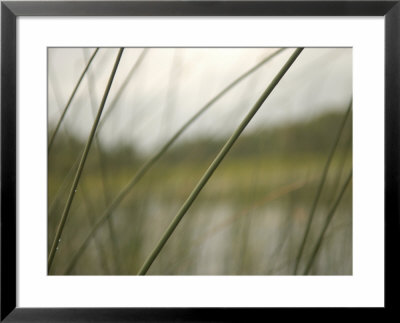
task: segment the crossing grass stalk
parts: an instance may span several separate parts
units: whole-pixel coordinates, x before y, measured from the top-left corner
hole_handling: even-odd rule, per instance
[[[94,122],[86,145],[79,164],[70,193],[65,206],[60,222],[57,229],[49,255],[48,260],[48,272],[50,272],[51,267],[53,263],[56,252],[58,248],[61,237],[75,194],[90,148],[106,101],[113,81],[124,49],[122,47],[118,52],[110,77],[107,85],[96,117]]]

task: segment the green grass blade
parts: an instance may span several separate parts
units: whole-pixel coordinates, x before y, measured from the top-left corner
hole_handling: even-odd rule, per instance
[[[300,247],[295,261],[295,265],[293,274],[296,275],[297,273],[301,258],[304,251],[305,244],[309,234],[313,220],[316,208],[324,186],[329,168],[337,147],[345,126],[347,118],[349,117],[352,106],[352,101],[351,101],[346,112],[344,116],[338,132],[333,146],[330,152],[327,160],[324,167],[315,198],[312,205],[311,209],[306,226],[306,229],[302,239]]]
[[[98,134],[100,130],[100,122],[95,135],[94,142],[95,151],[97,152],[98,162],[98,169],[100,177],[104,199],[105,207],[107,207],[110,202],[110,196],[107,187],[108,187],[107,182],[108,177],[107,174],[107,156],[104,152]],[[120,271],[119,251],[114,225],[110,217],[107,223],[112,253],[115,266],[114,271],[117,275]],[[96,108],[97,104],[94,95],[95,91],[94,86],[94,82],[91,74],[89,70],[87,77],[88,92],[91,104],[93,117],[94,119],[96,116]],[[127,80],[129,80],[132,75],[131,73],[128,74],[131,74],[126,77],[123,85],[119,88],[115,97],[118,98],[121,92],[121,88],[122,87],[126,86]],[[95,219],[90,222],[90,228],[96,223]],[[113,105],[108,104],[110,110]],[[91,212],[92,216],[94,216],[95,212]],[[103,119],[104,121],[105,112],[103,115]]]
[[[220,164],[237,139],[265,101],[272,92],[276,86],[292,65],[303,50],[303,48],[297,48],[289,59],[281,69],[261,96],[223,147],[218,154],[183,205],[164,233],[160,240],[155,247],[140,269],[137,275],[145,275],[152,264],[184,216],[203,188]]]
[[[86,191],[84,185],[81,185],[80,190],[81,195],[84,206],[86,210],[85,214],[87,217],[91,226],[96,222],[93,216],[95,214],[92,201]],[[105,249],[101,241],[100,237],[96,236],[94,242],[98,255],[100,264],[105,274],[110,274],[109,267],[106,260],[107,259]],[[56,194],[56,197],[53,203],[49,208],[48,214],[49,218],[53,213],[53,207],[55,207],[58,199],[57,195],[61,192],[65,182],[69,179],[73,177],[73,171],[77,166],[80,158],[78,158],[71,169],[67,174],[64,179],[64,181]],[[57,75],[53,75],[51,84],[57,104],[57,106],[61,106],[59,101],[60,97]],[[65,126],[64,130],[66,139],[71,151],[73,150],[72,136],[69,131]],[[90,80],[90,72],[88,70],[87,79]],[[81,156],[83,150],[77,155]],[[97,111],[94,111],[94,118]],[[65,185],[65,187],[69,185]]]
[[[214,97],[184,124],[164,145],[157,153],[142,166],[128,184],[124,187],[105,211],[96,224],[92,229],[80,247],[68,266],[65,274],[69,274],[89,244],[90,240],[96,233],[99,228],[104,224],[107,219],[118,206],[136,184],[146,173],[161,157],[189,126],[194,122],[216,102],[235,86],[273,58],[286,49],[280,49],[269,55],[253,67],[237,78]]]
[[[86,145],[79,164],[74,180],[70,193],[59,224],[56,233],[49,255],[48,260],[48,272],[50,272],[51,266],[53,262],[56,251],[58,248],[59,243],[69,212],[80,178],[82,172],[86,161],[87,156],[91,146],[101,115],[106,101],[118,66],[123,52],[123,47],[119,51],[114,65],[99,108],[96,118],[94,122]]]
[[[49,153],[53,144],[62,122],[63,121],[71,103],[84,77],[92,62],[94,58],[98,52],[99,48],[96,48],[94,52],[90,58],[86,66],[82,72],[79,79],[74,88],[64,109],[62,113],[54,131],[50,139],[48,146],[48,151]]]
[[[339,204],[342,198],[344,193],[352,178],[352,171],[351,171],[346,180],[340,192],[329,213],[324,224],[322,231],[321,231],[316,244],[312,252],[311,256],[304,272],[304,275],[308,275],[309,272],[315,260],[323,240],[323,238],[332,219]]]

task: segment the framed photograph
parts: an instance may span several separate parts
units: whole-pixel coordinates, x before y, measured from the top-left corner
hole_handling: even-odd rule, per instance
[[[395,265],[399,246],[399,109],[400,5],[398,1],[48,1],[39,2],[4,1],[1,5],[1,318],[7,322],[32,321],[76,322],[177,321],[238,321],[270,311],[317,309],[368,309],[368,315],[381,315],[397,308],[392,295],[399,286]]]

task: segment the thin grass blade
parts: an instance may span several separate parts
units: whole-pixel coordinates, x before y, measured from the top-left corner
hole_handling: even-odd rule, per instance
[[[107,174],[107,156],[104,152],[98,134],[100,130],[100,122],[95,135],[94,142],[95,150],[97,153],[98,159],[99,171],[102,187],[105,204],[106,208],[110,202],[110,195],[107,188],[108,187],[107,182],[108,177]],[[119,253],[116,235],[114,225],[110,217],[107,224],[108,228],[110,241],[114,264],[115,266],[114,271],[117,275],[120,271],[120,266]],[[90,99],[92,110],[93,118],[97,117],[96,116],[96,108],[97,104],[94,95],[95,91],[94,86],[94,81],[89,70],[87,77],[88,93]],[[119,97],[121,90],[121,86],[117,92],[116,97]],[[93,221],[89,221],[92,227],[95,223],[94,219]],[[125,81],[129,79],[131,75],[128,75]],[[112,105],[108,104],[109,108],[112,108]],[[94,215],[95,211],[91,214]],[[103,120],[105,115],[103,114]]]
[[[305,270],[303,275],[308,275],[309,272],[315,260],[323,240],[323,238],[332,219],[345,191],[349,184],[352,178],[352,171],[351,171],[346,180],[344,185],[343,186],[328,215],[324,224],[324,226],[317,240],[317,242],[313,250],[310,258],[308,262]]]
[[[186,213],[201,191],[220,164],[235,142],[262,105],[298,57],[304,48],[297,48],[289,59],[281,69],[261,96],[223,147],[218,154],[183,205],[153,250],[140,269],[137,275],[145,275],[152,264]]]
[[[123,52],[123,48],[121,48],[118,53],[107,85],[95,120],[92,127],[88,140],[81,158],[68,199],[59,224],[56,233],[49,255],[48,260],[48,271],[49,273],[53,262],[56,251],[58,248],[59,243],[69,212],[80,179],[87,157],[89,151],[105,104],[121,58]]]
[[[92,225],[95,223],[95,219],[93,218],[94,212],[93,204],[83,185],[82,184],[80,190],[83,203],[86,210],[85,214],[87,217],[90,224]],[[109,267],[106,260],[107,259],[104,246],[103,246],[101,241],[97,235],[94,240],[95,245],[98,255],[101,266],[105,274],[110,274]],[[56,194],[54,201],[50,207],[48,212],[49,218],[53,213],[53,208],[57,205],[58,196],[61,192],[63,188],[67,189],[67,181],[74,176],[73,171],[77,166],[79,161],[79,157],[65,177],[64,181]],[[52,86],[57,104],[58,106],[62,106],[59,103],[60,94],[58,85],[58,81],[56,75],[53,75]],[[72,136],[66,126],[64,130],[67,142],[72,152],[73,149]],[[90,78],[90,70],[88,73],[88,81]],[[83,150],[77,155],[81,156],[83,151]],[[95,110],[93,114],[96,114]]]
[[[338,132],[336,138],[324,167],[320,182],[317,191],[315,198],[312,205],[306,226],[306,229],[304,233],[298,253],[295,261],[295,265],[293,273],[295,276],[297,273],[301,258],[304,251],[305,244],[309,234],[313,220],[316,208],[320,198],[326,179],[329,168],[334,155],[343,132],[346,122],[347,118],[349,117],[352,106],[352,101],[351,101],[346,112],[344,116]]]

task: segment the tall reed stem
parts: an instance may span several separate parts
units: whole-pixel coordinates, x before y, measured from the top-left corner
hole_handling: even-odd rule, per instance
[[[90,58],[86,66],[82,72],[79,79],[74,88],[64,109],[62,113],[54,131],[50,139],[48,146],[48,151],[49,153],[53,144],[62,122],[64,119],[70,105],[80,85],[82,80],[90,66],[99,49],[100,48],[96,48],[94,52]]]
[[[100,126],[101,122],[100,122],[95,135],[94,140],[94,144],[98,157],[100,178],[101,180],[105,204],[106,208],[110,200],[107,188],[107,171],[106,173],[107,157],[104,153],[99,137]],[[112,253],[114,260],[115,266],[114,271],[117,275],[120,270],[119,252],[117,244],[117,240],[113,223],[111,218],[107,221]],[[91,104],[93,117],[94,119],[96,116],[96,108],[97,104],[94,95],[95,92],[94,87],[94,83],[91,74],[89,70],[87,78],[88,92]],[[95,224],[95,221],[90,221],[90,227]],[[104,121],[105,112],[102,118]],[[91,212],[93,216],[96,212]],[[111,108],[109,103],[108,105],[109,109]],[[118,97],[120,95],[117,93]],[[85,54],[85,50],[83,53]]]
[[[86,145],[79,164],[73,183],[70,193],[59,224],[56,233],[49,255],[48,260],[48,271],[49,273],[53,262],[56,251],[58,248],[59,243],[69,212],[84,166],[99,122],[105,104],[119,63],[124,49],[122,47],[119,51],[109,79],[96,117],[94,122]]]
[[[89,244],[90,239],[94,236],[98,229],[104,224],[107,219],[123,200],[134,186],[159,159],[190,125],[194,122],[216,102],[235,86],[262,66],[280,53],[286,49],[280,49],[269,55],[253,67],[237,78],[214,97],[184,124],[164,145],[159,151],[142,166],[131,180],[120,192],[109,206],[104,212],[96,224],[91,230],[86,238],[75,254],[67,268],[65,274],[69,274]]]
[[[272,81],[270,84],[241,123],[220,151],[192,192],[174,218],[153,250],[140,269],[137,275],[145,275],[152,264],[186,213],[214,172],[218,167],[237,139],[273,90],[292,65],[303,50],[303,48],[298,48],[292,55]]]
[[[306,226],[306,229],[304,233],[298,253],[295,261],[295,265],[293,273],[296,276],[298,269],[302,255],[304,251],[305,244],[308,237],[313,220],[316,208],[320,198],[323,187],[325,183],[328,171],[332,160],[343,132],[346,122],[351,110],[352,106],[352,101],[351,101],[346,112],[344,116],[338,132],[336,138],[324,167],[320,182],[317,191],[315,198],[312,205],[311,209]]]
[[[82,184],[80,190],[83,202],[86,209],[85,215],[86,215],[91,226],[95,221],[93,215],[95,214],[92,201],[90,201],[90,197],[85,190]],[[95,246],[98,253],[99,259],[101,266],[106,274],[111,274],[106,260],[107,259],[105,249],[101,242],[100,237],[96,236],[94,240]],[[59,100],[60,96],[59,93],[58,80],[56,76],[57,75],[53,75],[52,86],[57,104],[60,107]],[[64,128],[66,140],[72,152],[73,150],[72,136],[67,128]],[[70,171],[65,178],[66,179],[73,176],[72,171]],[[50,218],[53,211],[50,205],[48,213]],[[90,71],[88,71],[88,80],[90,80]],[[76,162],[73,169],[78,165],[78,162]],[[81,156],[82,151],[77,155]],[[58,193],[56,195],[56,201]],[[96,111],[93,113],[96,114]]]

